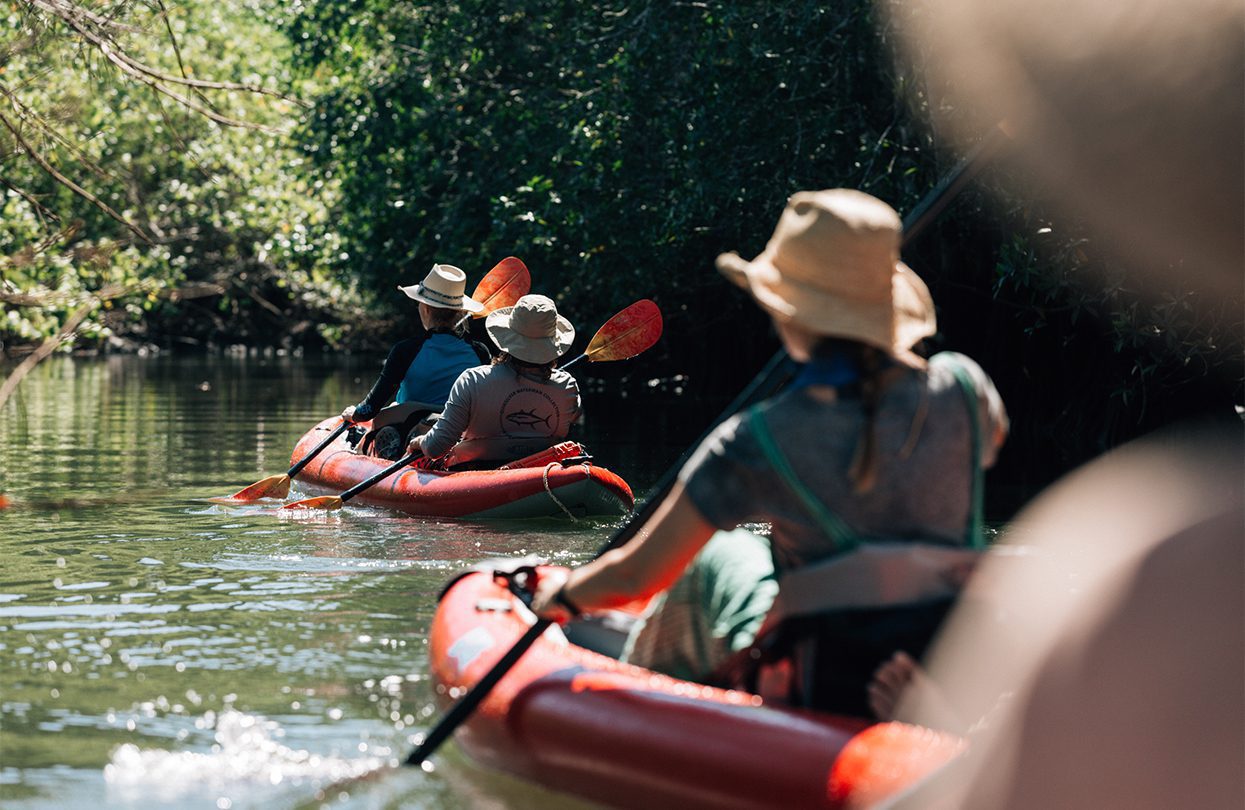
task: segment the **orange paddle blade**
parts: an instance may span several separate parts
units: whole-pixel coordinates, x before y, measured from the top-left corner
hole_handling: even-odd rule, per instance
[[[287,510],[310,509],[322,509],[328,511],[333,511],[341,508],[343,504],[343,500],[338,496],[319,496],[296,501],[285,505],[281,508]]]
[[[483,310],[471,316],[479,319],[500,308],[513,305],[518,299],[529,292],[531,286],[530,273],[524,263],[516,257],[507,257],[497,264],[479,283],[471,297],[485,306]]]
[[[0,510],[7,509],[11,504],[10,500],[4,494],[0,493]]]
[[[231,496],[219,498],[210,498],[210,502],[228,505],[240,503],[245,503],[267,498],[283,499],[288,495],[291,483],[290,477],[284,474],[267,477],[244,488]]]
[[[629,306],[611,318],[595,334],[584,353],[591,362],[611,361],[631,358],[648,349],[660,338],[663,328],[662,315],[657,305],[652,300],[644,299]]]

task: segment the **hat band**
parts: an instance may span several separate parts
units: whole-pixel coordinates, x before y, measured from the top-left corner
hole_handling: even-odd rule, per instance
[[[418,292],[422,294],[456,306],[461,306],[462,302],[462,296],[447,295],[428,287],[421,283]]]

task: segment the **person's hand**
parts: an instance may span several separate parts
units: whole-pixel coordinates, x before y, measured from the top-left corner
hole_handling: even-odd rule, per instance
[[[444,471],[445,467],[439,458],[432,458],[424,456],[416,459],[411,466],[418,470],[439,471]]]
[[[422,435],[411,438],[406,447],[406,453],[410,454],[414,453],[423,454]]]
[[[349,406],[342,411],[341,418],[346,422],[351,424],[355,423],[354,415],[356,408],[355,406]]]
[[[564,592],[570,573],[570,569],[560,567],[541,570],[531,605],[531,610],[539,617],[563,624],[575,618],[578,614],[578,608]]]

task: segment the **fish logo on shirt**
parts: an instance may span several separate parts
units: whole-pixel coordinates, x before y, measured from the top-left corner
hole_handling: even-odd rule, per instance
[[[498,412],[499,426],[505,435],[512,438],[529,438],[553,435],[559,428],[562,418],[557,403],[542,391],[525,387],[517,390],[507,396]]]
[[[517,427],[529,428],[542,423],[548,429],[552,428],[551,421],[554,415],[550,414],[544,417],[540,417],[534,409],[527,411],[520,410],[506,415],[504,419]]]

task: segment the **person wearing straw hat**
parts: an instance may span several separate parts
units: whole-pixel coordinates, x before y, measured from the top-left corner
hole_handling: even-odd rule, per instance
[[[859,561],[862,549],[899,547],[900,566],[910,563],[908,544],[934,554],[980,544],[979,471],[992,463],[1007,430],[1007,416],[991,381],[977,365],[962,355],[943,352],[926,362],[914,347],[936,331],[933,302],[924,284],[898,257],[901,221],[888,204],[859,191],[836,189],[793,194],[764,253],[749,262],[732,253],[718,257],[717,268],[749,293],[771,317],[787,352],[804,367],[788,391],[726,421],[705,440],[681,471],[679,481],[633,542],[563,576],[551,574],[540,581],[532,608],[543,617],[562,621],[582,610],[606,609],[662,593],[628,643],[627,660],[681,677],[703,680],[751,642],[775,599],[799,573],[819,573],[831,563]],[[782,695],[808,705],[865,715],[867,682],[878,661],[856,661],[850,694],[813,697],[806,681],[801,695]],[[839,576],[850,588],[827,584],[803,589],[850,607],[853,599],[879,600],[856,580]],[[768,541],[736,528],[747,523],[770,523],[773,529]]]
[[[417,303],[423,334],[397,343],[391,350],[374,385],[361,403],[344,409],[341,417],[350,422],[373,421],[372,441],[365,444],[375,455],[395,461],[401,454],[406,435],[421,419],[443,407],[455,380],[466,369],[488,361],[489,353],[484,346],[468,339],[466,330],[460,323],[465,314],[482,311],[483,305],[465,294],[466,274],[460,268],[446,264],[435,264],[424,279],[413,285],[397,288]]]
[[[547,296],[531,294],[521,297],[513,306],[498,309],[486,318],[486,331],[501,351],[490,365],[467,369],[455,382],[439,419],[429,432],[410,441],[410,450],[420,450],[428,460],[449,456],[443,464],[458,469],[493,467],[545,449],[565,439],[581,411],[578,384],[568,372],[556,368],[556,360],[567,351],[576,336],[572,323],[558,313],[555,303]]]

